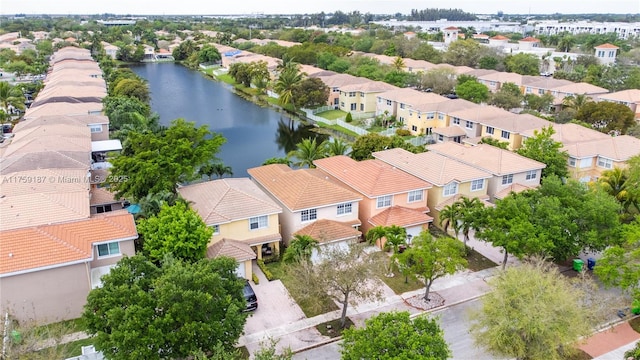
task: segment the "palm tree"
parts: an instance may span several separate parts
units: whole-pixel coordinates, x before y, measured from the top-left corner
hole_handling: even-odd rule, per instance
[[[455,203],[457,204],[459,228],[463,235],[465,251],[467,247],[467,242],[469,239],[469,234],[470,230],[479,231],[478,220],[485,205],[476,197],[470,199],[466,197],[463,197]]]
[[[290,104],[292,105],[295,113],[295,103],[293,97],[294,96],[293,91],[294,87],[302,80],[302,74],[299,70],[298,65],[292,62],[293,65],[285,65],[280,73],[278,78],[275,84],[274,89],[279,96],[279,105],[284,106]]]
[[[399,56],[395,58],[392,64],[393,68],[399,72],[403,70],[405,66],[405,64],[404,59]]]
[[[214,163],[204,164],[197,173],[202,176],[204,175],[207,176],[210,180],[213,179],[213,175],[216,175],[217,178],[221,178],[225,175],[233,176],[233,172],[231,167],[219,162]]]
[[[375,245],[379,245],[376,243],[386,237],[386,228],[383,226],[376,226],[372,228],[366,233],[365,238],[369,244]]]
[[[399,246],[406,244],[407,233],[406,228],[395,225],[390,226],[386,227],[386,240],[385,247],[388,246],[392,248],[394,253],[397,253]]]
[[[585,94],[578,94],[576,95],[571,95],[564,98],[562,102],[563,106],[574,110],[577,112],[588,103],[594,101]]]
[[[634,205],[638,209],[638,200],[633,196],[633,192],[630,192],[628,188],[628,176],[627,171],[616,167],[616,168],[609,170],[603,172],[598,180],[598,183],[603,190],[617,199],[623,207],[624,211],[628,213],[630,205]]]
[[[341,139],[335,138],[330,142],[327,145],[327,149],[329,156],[348,155],[350,152],[349,145],[344,142]]]
[[[5,81],[0,81],[0,109],[3,109],[7,114],[11,114],[9,107],[24,111],[25,105],[24,106],[25,99],[24,95],[19,88],[11,85]]]
[[[287,155],[290,157],[296,158],[298,161],[292,164],[298,167],[302,167],[306,166],[310,168],[316,168],[312,161],[319,159],[325,158],[327,155],[327,145],[326,140],[318,144],[315,139],[308,138],[303,140],[295,146],[298,148]]]
[[[460,229],[460,223],[459,225],[460,215],[459,206],[456,202],[450,205],[447,205],[441,210],[439,215],[440,219],[440,224],[445,232],[448,232],[449,225],[453,228],[456,240],[458,236]]]
[[[312,255],[314,249],[318,249],[318,241],[314,239],[308,235],[295,235],[293,239],[292,239],[283,256],[283,261],[286,263],[290,263],[303,260],[309,261]]]

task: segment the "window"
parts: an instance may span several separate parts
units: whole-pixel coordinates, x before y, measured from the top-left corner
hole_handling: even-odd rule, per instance
[[[268,218],[265,214],[265,216],[254,217],[249,219],[250,226],[250,230],[253,230],[265,228],[268,226]]]
[[[526,176],[526,180],[533,180],[537,178],[537,171],[535,170],[530,170],[532,171],[527,171]]]
[[[348,95],[350,97],[354,97],[356,96],[356,92],[349,92]]]
[[[471,129],[473,129],[473,122],[470,121],[466,121],[465,127]]]
[[[304,222],[314,220],[318,219],[317,218],[317,209],[309,209],[307,210],[303,210],[301,213],[301,221]]]
[[[593,163],[593,158],[584,158],[582,159],[581,159],[579,164],[578,167],[581,168],[588,168],[592,167]],[[599,164],[599,159],[598,162]]]
[[[412,131],[417,131],[417,126],[416,125],[412,125],[411,127]]]
[[[513,183],[513,174],[508,174],[510,175],[504,175],[502,178],[502,185],[508,185]]]
[[[334,105],[338,105],[339,103],[339,98],[335,98],[334,101]]]
[[[607,168],[605,169],[610,169],[613,167],[613,163],[612,160],[600,157],[598,157],[598,159],[597,163],[598,167]]]
[[[351,111],[352,110],[356,110],[357,109],[357,105],[356,103],[352,103],[350,106]]]
[[[543,95],[545,94],[545,90],[543,89],[538,89],[538,93],[539,95]]]
[[[378,97],[377,100],[378,103],[382,103],[382,98]]]
[[[531,87],[527,87],[526,89],[526,93],[529,94],[531,94],[533,92]]]
[[[352,203],[346,203],[342,204],[339,204],[337,207],[337,215],[341,215],[350,214],[352,213]]]
[[[438,140],[439,142],[443,142],[444,140],[444,136],[442,134],[438,134]]]
[[[576,165],[576,159],[571,157],[569,157],[568,162],[569,166],[571,167],[575,167]]]
[[[453,120],[453,124],[455,124],[459,125],[460,124],[460,120],[459,118],[455,118],[454,116]]]
[[[451,182],[445,186],[443,192],[443,196],[448,196],[455,195],[457,192],[458,188],[458,184],[454,182]]]
[[[90,132],[93,133],[101,133],[102,131],[102,125],[90,125]]]
[[[401,103],[400,106],[401,109],[405,109],[405,104]]]
[[[442,113],[438,113],[438,119],[440,120],[444,120],[444,114]]]
[[[97,206],[96,208],[96,212],[99,213],[111,212],[112,210],[112,206],[110,203],[109,205],[105,205]]]
[[[422,190],[416,190],[414,191],[410,191],[408,194],[408,198],[407,202],[412,203],[410,202],[415,202],[422,201],[423,199],[423,195],[424,191]]]
[[[510,133],[507,131],[502,130],[501,133],[501,137],[505,139],[509,139],[510,137]]]
[[[493,135],[494,133],[494,128],[492,127],[487,126],[486,129],[486,133],[490,135]]]
[[[604,57],[605,52],[601,50],[598,50],[597,55],[597,57]]]
[[[435,118],[435,114],[432,112],[428,113],[427,114],[427,119],[433,119]]]
[[[484,187],[484,179],[475,179],[477,180],[472,180],[471,185],[471,191],[475,191],[482,190]]]
[[[364,111],[364,104],[360,104],[360,111]]]
[[[386,102],[387,106],[391,106],[392,105],[392,101],[390,100],[386,100]]]
[[[339,88],[338,87],[334,87],[332,90],[332,92],[337,93],[335,92],[339,92]]]
[[[220,226],[218,225],[212,225],[211,227],[213,230],[213,234],[216,235],[220,234]]]
[[[457,143],[461,143],[461,137],[459,136],[455,136],[454,138],[453,136],[453,141]]]
[[[386,196],[382,196],[377,198],[377,208],[380,208],[387,207],[391,206],[392,198],[391,194]]]
[[[120,253],[119,246],[119,242],[111,242],[109,243],[97,245],[98,255],[98,257],[112,256],[121,254]]]

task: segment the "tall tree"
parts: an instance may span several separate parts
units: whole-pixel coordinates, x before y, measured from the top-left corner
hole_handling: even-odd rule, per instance
[[[314,108],[325,105],[328,99],[330,91],[329,87],[319,78],[312,77],[308,77],[294,84],[291,89],[293,102],[296,108]]]
[[[518,154],[545,164],[546,166],[542,171],[541,177],[544,178],[550,175],[554,175],[560,178],[567,178],[569,174],[567,166],[568,155],[566,151],[562,151],[563,143],[556,141],[551,137],[556,133],[552,126],[548,126],[541,129],[540,131],[534,129],[534,136],[525,139],[521,148],[516,151]]]
[[[200,352],[208,353],[221,346],[227,351],[232,351],[243,330],[247,315],[243,311],[246,305],[242,292],[244,280],[238,279],[235,273],[237,262],[229,258],[204,259],[192,264],[169,259],[159,268],[142,256],[124,257],[110,273],[102,277],[103,286],[92,290],[89,294],[82,316],[96,349],[104,353],[109,359],[150,359],[187,358]]]
[[[457,95],[461,98],[478,104],[484,102],[488,101],[490,96],[489,89],[484,85],[477,81],[468,81],[456,86],[455,90]]]
[[[295,87],[302,79],[302,75],[298,67],[297,63],[292,62],[282,63],[282,69],[280,72],[275,84],[274,89],[279,96],[279,105],[285,106],[290,104],[294,106],[294,113],[295,111],[295,106],[294,91]]]
[[[494,105],[501,108],[508,110],[521,107],[524,98],[519,88],[515,83],[507,83],[503,84],[501,88],[496,93],[491,96],[490,104]]]
[[[562,103],[563,107],[567,108],[572,109],[577,112],[581,110],[586,104],[593,101],[592,99],[585,94],[577,94],[575,95],[571,95],[563,98]]]
[[[505,57],[505,64],[507,72],[514,72],[523,75],[530,75],[537,76],[540,72],[540,60],[538,56],[533,54],[520,53],[518,54]]]
[[[458,204],[454,202],[453,204],[447,205],[439,212],[440,225],[446,233],[450,227],[453,229],[456,239],[458,239],[458,235],[460,231],[460,216],[461,218],[460,210]]]
[[[143,240],[143,251],[150,260],[158,262],[169,254],[176,258],[189,262],[195,262],[205,257],[208,244],[213,234],[213,229],[205,225],[200,216],[183,202],[177,202],[174,206],[163,205],[157,215],[149,218],[139,220],[137,226],[139,232]]]
[[[446,275],[453,274],[466,266],[467,262],[464,257],[465,251],[462,244],[458,240],[448,237],[444,237],[437,239],[433,238],[427,231],[423,231],[420,235],[414,237],[410,248],[393,256],[400,264],[418,277],[424,280],[425,286],[425,291],[424,300],[429,301],[429,297],[430,289],[434,281]]]
[[[436,319],[430,319],[424,315],[411,319],[409,312],[404,312],[397,312],[381,313],[364,321],[366,327],[346,329],[343,333],[342,354],[342,360],[377,359],[381,360],[402,359],[424,359],[443,360],[448,358],[452,355],[444,338],[444,334]]]
[[[603,254],[594,270],[595,274],[608,286],[614,286],[619,287],[624,291],[631,294],[636,299],[640,299],[640,217],[636,217],[635,221],[629,224],[623,225],[620,235],[621,243],[606,249]]]
[[[484,204],[479,198],[475,197],[473,198],[463,197],[456,202],[458,211],[458,218],[460,231],[463,235],[465,250],[466,252],[467,243],[469,239],[469,234],[471,230],[478,231],[481,223],[481,218],[484,213]]]
[[[7,114],[11,114],[11,108],[18,110],[23,110],[25,107],[25,97],[20,88],[10,85],[8,81],[0,81],[0,109],[4,109]]]
[[[327,143],[327,147],[328,155],[332,156],[347,155],[350,153],[350,148],[348,144],[344,142],[339,138],[334,138],[333,140]]]
[[[325,141],[318,144],[315,138],[313,139],[309,138],[307,139],[303,139],[302,142],[296,145],[296,149],[288,154],[288,157],[298,159],[293,164],[299,167],[304,167],[315,168],[313,161],[327,157],[327,145]]]
[[[571,353],[580,338],[591,333],[593,324],[589,321],[592,311],[587,303],[580,301],[586,294],[574,286],[551,265],[541,261],[533,264],[526,264],[508,269],[489,281],[493,290],[482,299],[482,308],[472,313],[471,333],[477,344],[485,348],[496,356],[521,359],[563,359]]]
[[[144,197],[150,193],[156,193],[164,190],[174,192],[177,184],[193,180],[198,177],[197,170],[214,158],[222,145],[226,140],[221,135],[210,132],[206,126],[196,128],[194,124],[183,119],[175,119],[170,127],[158,134],[147,132],[131,132],[124,143],[122,152],[111,161],[113,166],[110,170],[109,186],[120,197],[128,197],[136,200]]]
[[[228,175],[233,176],[233,172],[231,167],[224,164],[220,162],[215,162],[206,164],[199,169],[198,172],[199,175],[206,176],[211,180],[214,178],[214,174],[218,178],[224,177],[224,175]]]
[[[635,115],[630,108],[623,104],[608,102],[590,102],[585,104],[576,114],[576,119],[592,124],[593,128],[605,133],[614,132],[620,134],[625,134],[628,128],[635,124]]]
[[[628,173],[626,169],[616,168],[610,170],[604,171],[598,179],[597,183],[603,190],[603,191],[612,196],[621,204],[625,212],[629,213],[630,207],[635,206],[636,210],[640,210],[638,206],[639,199],[637,197],[637,191],[633,191],[628,180]]]
[[[308,302],[313,307],[321,307],[321,301],[328,295],[342,306],[341,317],[341,327],[345,327],[347,310],[349,305],[355,306],[362,302],[372,300],[379,300],[383,297],[380,285],[372,280],[380,272],[380,262],[379,257],[371,256],[364,251],[364,247],[359,244],[353,244],[348,248],[336,247],[326,247],[321,250],[321,260],[317,265],[310,262],[298,262],[287,267],[286,272],[290,285],[287,289],[296,297]]]

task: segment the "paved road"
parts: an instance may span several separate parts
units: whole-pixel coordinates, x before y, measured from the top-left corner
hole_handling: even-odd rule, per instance
[[[438,317],[440,325],[444,331],[445,340],[449,343],[450,348],[453,354],[453,359],[457,359],[492,360],[497,358],[476,347],[469,333],[469,325],[468,316],[469,310],[480,308],[480,302],[476,299],[434,312],[432,315]],[[323,346],[295,354],[293,360],[334,360],[340,358],[340,347],[339,342],[335,342]]]

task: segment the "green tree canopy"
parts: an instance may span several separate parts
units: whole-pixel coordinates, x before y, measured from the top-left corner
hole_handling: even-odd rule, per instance
[[[595,274],[608,286],[616,286],[633,295],[635,299],[640,299],[640,217],[636,217],[635,221],[629,224],[622,225],[621,236],[622,242],[605,250],[601,259],[599,259],[597,265],[594,270]]]
[[[456,86],[455,90],[457,95],[461,98],[478,104],[484,102],[488,101],[490,94],[489,89],[484,85],[477,81],[468,81]]]
[[[196,179],[200,168],[214,158],[225,140],[221,135],[210,132],[206,126],[196,128],[194,124],[183,119],[175,119],[169,128],[157,134],[149,132],[131,132],[124,143],[122,152],[113,159],[109,184],[112,190],[116,192],[117,196],[139,199],[150,193],[165,191],[175,192],[177,184]]]
[[[297,108],[314,108],[325,105],[329,96],[330,90],[320,78],[308,77],[293,85],[292,90],[293,102]]]
[[[568,178],[568,172],[567,166],[568,154],[561,150],[563,146],[562,142],[555,141],[552,137],[555,132],[552,126],[548,126],[541,129],[540,131],[534,129],[534,136],[528,138],[523,142],[523,146],[515,152],[526,157],[540,162],[546,165],[542,172],[542,179],[552,174],[560,178]]]
[[[342,360],[354,360],[367,359],[390,360],[394,359],[417,360],[421,359],[442,360],[449,358],[451,354],[442,330],[435,319],[430,319],[424,315],[411,319],[409,312],[404,312],[397,312],[381,313],[365,321],[365,327],[347,329],[343,332],[342,355]]]
[[[289,246],[287,247],[283,256],[283,261],[286,263],[292,263],[298,261],[305,260],[307,261],[311,259],[312,254],[313,250],[318,248],[318,241],[314,239],[308,235],[296,235],[290,242]]]
[[[115,87],[112,93],[113,96],[126,96],[135,98],[146,104],[150,101],[150,94],[148,86],[146,82],[142,80],[138,79],[121,79]]]
[[[520,53],[518,54],[505,57],[505,67],[508,72],[514,72],[523,75],[531,75],[535,76],[539,75],[540,69],[540,60],[538,56],[533,54]]]
[[[246,308],[242,291],[244,280],[238,279],[235,273],[237,262],[229,258],[204,259],[192,264],[169,258],[160,268],[139,255],[130,258],[124,257],[110,273],[102,277],[103,286],[92,290],[88,296],[82,317],[97,349],[113,360],[186,358],[199,352],[210,352],[220,345],[227,351],[232,351],[243,330],[247,315],[242,311]]]
[[[202,48],[198,53],[198,61],[201,63],[211,63],[215,62],[220,61],[221,57],[221,56],[217,48],[211,45],[206,45],[202,47]]]
[[[359,136],[352,145],[352,150],[350,156],[354,159],[359,161],[373,158],[372,153],[375,152],[393,148],[401,148],[414,153],[424,151],[424,148],[414,146],[408,143],[401,137],[396,135],[389,137],[384,136],[377,133],[367,133],[369,134]]]
[[[296,145],[296,149],[288,154],[288,158],[294,158],[298,160],[293,162],[293,165],[300,167],[304,167],[315,168],[313,161],[324,158],[328,155],[327,150],[327,143],[324,141],[318,144],[315,138],[302,139],[304,140]]]
[[[163,205],[159,213],[155,216],[139,220],[137,224],[138,231],[143,240],[143,253],[151,260],[157,262],[163,259],[166,255],[170,254],[174,257],[189,262],[194,262],[204,258],[206,254],[208,244],[213,234],[213,229],[207,226],[196,212],[188,207],[184,202],[176,202],[174,206]]]
[[[521,107],[524,98],[521,92],[519,87],[513,83],[507,82],[502,85],[500,89],[496,93],[491,96],[490,104],[508,110]]]
[[[625,134],[628,128],[635,124],[635,115],[631,109],[625,105],[616,103],[603,101],[604,102],[591,102],[584,104],[576,114],[576,119],[589,123],[596,129],[602,132],[617,132],[621,134]]]
[[[472,313],[471,333],[476,343],[497,356],[521,359],[543,359],[558,360],[566,358],[580,338],[591,333],[593,325],[589,320],[592,309],[580,300],[587,296],[580,289],[575,287],[552,266],[540,262],[532,264],[526,263],[520,266],[508,269],[489,281],[493,291],[486,294],[482,300],[482,308]]]

